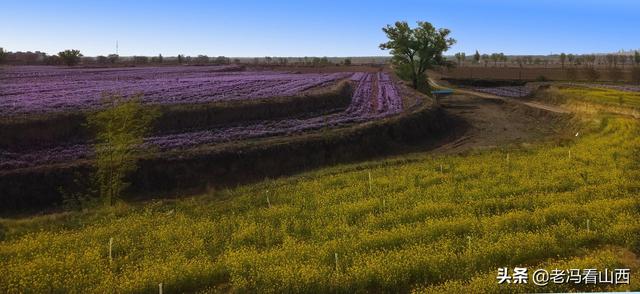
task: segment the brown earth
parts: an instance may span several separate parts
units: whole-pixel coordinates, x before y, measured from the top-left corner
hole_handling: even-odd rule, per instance
[[[529,102],[513,101],[516,99],[506,99],[458,92],[458,93],[440,100],[441,106],[445,109],[447,114],[451,116],[464,125],[462,132],[458,132],[458,136],[446,143],[436,148],[433,152],[453,153],[476,149],[494,148],[498,146],[524,144],[565,135],[571,132],[566,128],[565,123],[569,117],[566,111],[547,105],[535,105]]]

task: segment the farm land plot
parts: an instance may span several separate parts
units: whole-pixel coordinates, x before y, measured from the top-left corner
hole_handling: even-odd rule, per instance
[[[145,103],[194,104],[215,101],[230,101],[242,99],[258,99],[276,96],[290,96],[314,90],[346,80],[355,85],[350,104],[344,111],[312,117],[241,122],[226,126],[168,134],[156,134],[145,139],[145,144],[155,147],[162,151],[190,148],[205,144],[211,144],[263,137],[289,135],[326,128],[335,128],[379,119],[402,112],[403,102],[395,83],[387,73],[346,72],[314,74],[297,74],[269,72],[237,72],[227,67],[197,68],[152,68],[109,70],[82,70],[78,71],[52,70],[40,72],[30,72],[20,68],[14,72],[5,72],[3,78],[13,82],[8,86],[3,86],[1,104],[13,106],[0,114],[33,113],[63,109],[88,109],[100,107],[100,94],[105,91],[122,91],[118,93],[132,95],[141,92]],[[91,145],[86,143],[77,144],[53,146],[25,152],[10,150],[0,150],[0,169],[12,169],[91,158]],[[76,79],[66,89],[64,81],[69,79]]]

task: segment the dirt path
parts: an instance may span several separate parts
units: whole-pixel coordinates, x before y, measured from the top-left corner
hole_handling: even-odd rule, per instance
[[[462,134],[458,133],[456,138],[448,143],[439,147],[434,151],[447,152],[458,152],[470,149],[494,148],[501,145],[527,143],[570,132],[567,128],[566,122],[570,111],[561,107],[530,101],[526,101],[463,89],[454,88],[454,95],[440,99],[440,103],[447,113],[464,124]],[[440,86],[433,80],[429,78],[429,83],[433,86]]]
[[[436,148],[435,152],[458,152],[470,149],[479,149],[492,148],[503,145],[527,143],[558,135],[567,131],[564,123],[568,117],[562,112],[549,111],[543,108],[534,108],[518,103],[512,103],[508,100],[491,98],[479,99],[473,95],[458,92],[458,93],[442,99],[440,103],[447,113],[464,124],[462,133],[458,133],[457,137],[448,143]]]
[[[467,89],[453,88],[455,93],[464,94],[487,99],[497,99],[512,103],[517,103],[525,105],[530,107],[553,112],[557,113],[566,114],[570,113],[570,111],[562,107],[537,102],[527,101],[506,97],[503,97],[491,94],[479,92]],[[442,87],[431,78],[430,77],[428,81],[431,86],[438,87]]]
[[[536,102],[526,101],[519,100],[514,98],[504,97],[499,96],[486,93],[483,93],[475,91],[463,89],[455,89],[454,91],[457,93],[465,94],[469,95],[483,98],[488,99],[498,99],[506,101],[506,102],[523,104],[524,105],[535,108],[553,112],[558,113],[565,114],[570,113],[570,111],[562,107]]]

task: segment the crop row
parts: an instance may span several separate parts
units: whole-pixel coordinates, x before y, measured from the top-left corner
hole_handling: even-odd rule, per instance
[[[601,84],[597,84],[577,83],[563,83],[559,85],[565,86],[578,87],[598,88],[602,88],[621,91],[628,92],[640,92],[640,86],[638,85],[623,85]]]
[[[280,96],[295,96],[311,88],[322,86],[350,77],[351,73],[311,74],[297,74],[273,72],[258,72],[228,71],[235,69],[223,66],[188,68],[182,67],[123,69],[96,69],[84,70],[52,69],[34,70],[36,69],[11,68],[0,73],[0,116],[9,116],[19,114],[59,112],[83,110],[100,108],[102,93],[116,93],[127,96],[140,93],[144,95],[143,102],[153,104],[189,104],[251,99],[259,99]]]
[[[253,138],[288,135],[327,128],[334,128],[381,118],[402,112],[402,100],[393,82],[385,72],[376,74],[361,74],[349,106],[345,111],[327,115],[301,119],[268,120],[256,122],[239,124],[207,130],[164,135],[150,137],[145,140],[145,145],[164,151],[189,148],[200,145],[220,143]],[[0,150],[0,170],[19,168],[58,162],[64,162],[91,157],[91,145],[81,144],[65,147],[59,147],[24,153],[9,152]]]
[[[15,220],[0,220],[7,227],[5,240],[0,242],[0,292],[16,293],[25,292],[154,292],[162,282],[165,292],[216,292],[305,293],[408,292],[412,289],[428,293],[477,293],[564,292],[593,291],[574,283],[541,287],[496,283],[497,267],[561,268],[631,268],[631,290],[638,290],[637,260],[633,254],[639,247],[640,226],[637,193],[638,173],[636,151],[640,147],[638,122],[634,120],[610,117],[582,123],[580,135],[567,144],[545,144],[523,148],[486,150],[462,155],[413,154],[394,159],[328,168],[296,176],[223,190],[213,189],[204,195],[182,199],[118,205],[90,213],[77,212]],[[603,285],[601,291],[624,290]],[[110,242],[113,249],[109,259]]]
[[[504,97],[518,98],[527,96],[531,94],[531,89],[525,86],[509,86],[507,87],[502,87],[480,88],[476,88],[473,90],[480,92],[494,95]]]

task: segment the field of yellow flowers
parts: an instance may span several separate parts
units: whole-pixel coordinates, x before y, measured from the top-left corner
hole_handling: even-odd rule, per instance
[[[537,92],[536,98],[545,102],[549,102],[555,104],[560,104],[576,112],[597,113],[613,113],[625,115],[637,118],[640,118],[640,92],[634,91],[623,91],[614,89],[593,87],[565,86],[553,86],[545,90]]]
[[[288,178],[208,193],[197,197],[120,205],[95,211],[71,212],[21,219],[2,219],[0,223],[0,292],[74,292],[78,293],[157,292],[161,282],[165,293],[201,291],[264,292],[445,292],[449,293],[598,290],[640,290],[640,220],[640,126],[636,120],[602,115],[582,123],[577,137],[529,146],[516,146],[456,155],[415,154],[379,161],[333,167]],[[576,268],[632,268],[631,284],[608,288],[581,288],[568,284],[542,288],[534,285],[498,285],[496,279],[497,267]]]

